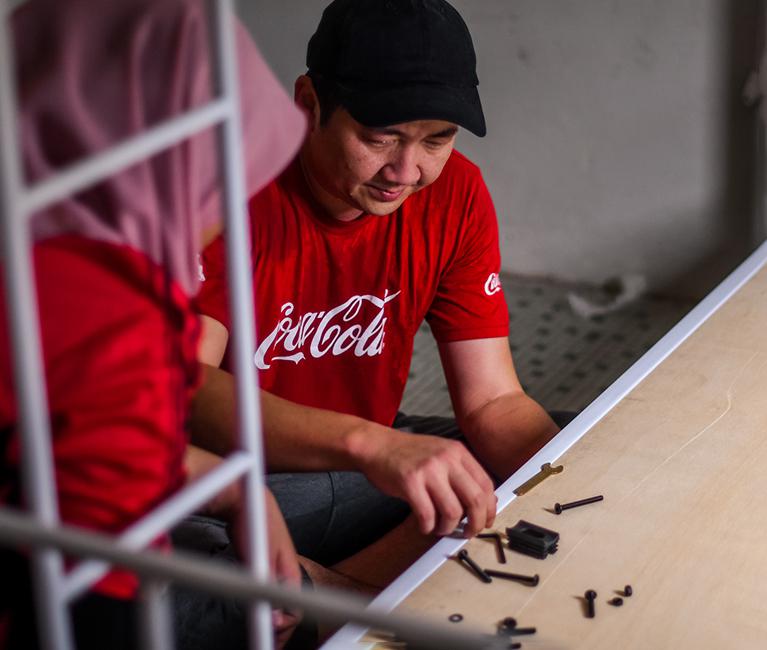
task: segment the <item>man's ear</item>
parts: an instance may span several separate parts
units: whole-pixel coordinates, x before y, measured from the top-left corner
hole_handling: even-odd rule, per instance
[[[312,81],[310,77],[306,75],[301,75],[296,79],[294,87],[294,98],[295,102],[307,115],[309,131],[317,130],[320,124],[320,107],[318,98]]]

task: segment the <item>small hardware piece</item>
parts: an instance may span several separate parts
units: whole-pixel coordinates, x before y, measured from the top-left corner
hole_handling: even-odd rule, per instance
[[[497,632],[497,636],[510,636],[517,625],[517,620],[511,617],[508,617],[502,620],[498,625]]]
[[[623,605],[623,598],[619,597],[616,596],[607,602],[611,605],[618,607]]]
[[[477,535],[478,538],[487,539],[493,539],[495,543],[499,562],[505,564],[506,562],[505,552],[504,551],[502,538],[500,534],[496,532],[491,533],[481,533]]]
[[[587,618],[595,618],[595,601],[598,594],[593,590],[589,590],[585,592],[584,596],[587,602]]]
[[[528,576],[495,570],[489,569],[485,569],[485,573],[491,577],[499,578],[519,582],[528,586],[537,586],[539,583],[539,575]]]
[[[522,496],[531,490],[552,474],[557,474],[562,472],[564,468],[562,465],[554,467],[551,466],[551,463],[546,463],[541,466],[541,470],[535,475],[516,489],[513,492],[518,496]]]
[[[541,559],[545,559],[548,555],[556,552],[559,538],[559,533],[549,530],[528,522],[521,520],[514,526],[506,529],[509,547],[513,550]]]
[[[511,629],[506,633],[510,636],[525,635],[529,635],[537,633],[537,629],[533,627],[524,628],[520,627],[516,627]]]
[[[481,580],[486,583],[492,582],[492,578],[478,565],[470,557],[465,549],[461,549],[458,553],[458,559],[462,562]]]
[[[497,634],[503,636],[511,636],[535,634],[537,630],[533,627],[523,628],[517,627],[517,620],[511,617],[507,617],[498,624]]]
[[[633,590],[631,585],[626,585],[623,590],[625,598],[626,597],[631,597],[633,594]]]
[[[604,499],[604,495],[598,495],[596,496],[576,501],[563,504],[557,503],[555,504],[554,509],[556,514],[559,515],[565,510],[601,501]]]
[[[461,622],[464,618],[462,614],[458,613],[453,613],[455,614],[451,614],[448,618],[449,621],[455,623]]]

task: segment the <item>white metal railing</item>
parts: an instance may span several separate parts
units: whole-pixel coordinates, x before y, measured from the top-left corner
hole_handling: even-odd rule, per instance
[[[295,610],[301,610],[313,618],[336,624],[351,620],[372,629],[390,631],[398,639],[414,646],[442,650],[483,649],[492,650],[508,647],[509,639],[423,621],[420,616],[391,613],[387,608],[369,606],[343,592],[319,589],[312,593],[255,580],[235,567],[224,563],[201,562],[197,556],[181,552],[167,554],[151,549],[138,553],[119,548],[105,535],[63,526],[53,530],[40,525],[27,516],[0,508],[0,544],[21,544],[38,547],[54,546],[73,556],[89,556],[126,568],[144,577],[205,590],[217,595],[245,600],[267,600],[280,607]]]
[[[219,490],[224,481],[246,476],[246,501],[250,538],[248,563],[254,575],[264,581],[269,576],[263,489],[263,462],[255,367],[252,363],[254,347],[253,298],[247,266],[245,196],[236,67],[231,20],[233,15],[231,0],[213,2],[216,68],[218,73],[218,98],[70,167],[31,187],[24,187],[18,132],[13,56],[9,26],[10,4],[3,0],[0,31],[0,134],[2,138],[2,227],[6,290],[8,298],[14,379],[18,405],[23,460],[22,473],[24,490],[32,511],[41,523],[54,529],[59,523],[55,489],[47,405],[31,254],[31,239],[28,218],[31,214],[104,179],[213,125],[219,126],[221,157],[230,281],[232,285],[233,340],[237,358],[236,373],[238,421],[241,441],[247,455],[227,459],[217,474],[183,492],[117,538],[119,544],[138,549]],[[35,594],[43,621],[43,648],[67,650],[73,646],[65,607],[70,599],[94,583],[104,572],[104,566],[83,566],[66,581],[60,552],[44,549],[34,553]],[[272,648],[269,604],[257,604],[252,626],[258,648]],[[150,639],[160,639],[162,626],[152,619]]]
[[[0,0],[0,231],[12,359],[22,450],[22,485],[31,513],[24,517],[0,507],[0,544],[21,544],[33,546],[32,565],[42,647],[48,650],[71,650],[73,646],[67,605],[102,576],[114,562],[142,575],[142,646],[152,650],[173,647],[165,585],[170,581],[193,585],[227,597],[238,596],[256,603],[251,618],[253,648],[269,650],[273,645],[269,602],[300,609],[321,619],[339,623],[349,620],[394,631],[402,638],[432,649],[495,647],[492,639],[365,609],[360,601],[347,596],[289,590],[269,583],[261,432],[257,378],[254,364],[255,336],[252,283],[249,268],[248,235],[236,63],[231,20],[232,0],[214,0],[212,13],[219,95],[207,105],[190,111],[75,164],[34,185],[24,186],[18,133],[13,51],[9,26],[11,2]],[[223,180],[227,252],[239,426],[241,450],[232,454],[215,470],[178,493],[114,538],[67,528],[60,524],[54,481],[50,429],[31,252],[30,215],[214,125],[218,128]],[[145,548],[151,540],[215,495],[224,486],[242,477],[245,482],[249,575],[225,567],[209,566],[196,559],[162,555]],[[67,575],[63,570],[62,551],[87,558]]]
[[[116,541],[121,548],[138,550],[145,547],[167,529],[168,522],[175,522],[192,513],[209,500],[210,496],[246,473],[251,465],[251,457],[243,452],[235,452],[226,462],[216,467],[207,474],[171,497],[124,531]],[[108,566],[103,563],[93,562],[83,562],[66,576],[64,587],[69,598],[75,598],[86,590],[108,570]]]

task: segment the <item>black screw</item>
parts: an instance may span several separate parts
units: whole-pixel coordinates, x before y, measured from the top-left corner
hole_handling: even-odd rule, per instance
[[[463,615],[459,613],[453,613],[455,614],[451,614],[448,618],[449,621],[455,623],[461,622],[463,619]]]
[[[506,618],[499,626],[498,631],[498,635],[507,636],[530,635],[536,633],[536,628],[532,627],[523,628],[519,627],[516,627],[516,620],[512,618]],[[513,625],[507,625],[507,621],[513,622]]]
[[[506,563],[506,559],[501,536],[499,533],[482,533],[477,535],[477,537],[485,539],[493,539],[495,542],[497,551],[498,559],[499,563]]]
[[[624,596],[627,597],[631,597],[633,594],[633,590],[631,586],[632,585],[626,585],[624,588]]]
[[[537,586],[539,582],[539,575],[528,576],[489,569],[485,569],[485,572],[488,576],[515,581],[531,586]]]
[[[587,618],[595,618],[595,600],[598,594],[593,590],[587,590],[584,595],[587,602]]]
[[[559,515],[565,510],[600,501],[604,499],[604,495],[598,495],[596,496],[564,504],[556,503],[554,507],[555,513]]]
[[[461,549],[458,553],[458,558],[471,570],[476,574],[479,579],[486,583],[492,582],[492,578],[469,557],[468,553],[465,549]]]
[[[617,607],[623,605],[623,599],[620,597],[615,597],[608,601],[609,605],[610,604]]]

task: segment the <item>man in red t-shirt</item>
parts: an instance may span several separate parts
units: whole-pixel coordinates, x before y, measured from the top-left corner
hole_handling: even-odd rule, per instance
[[[275,474],[270,483],[286,515],[300,553],[303,538],[327,539],[333,526],[357,536],[387,512],[381,493],[407,501],[422,534],[448,535],[465,515],[467,537],[493,523],[496,505],[492,478],[503,480],[552,437],[559,427],[520,387],[508,345],[508,314],[499,280],[500,260],[496,214],[478,168],[453,148],[459,125],[483,137],[485,124],[478,94],[474,50],[468,30],[458,13],[443,0],[336,0],[327,8],[307,50],[308,73],[295,82],[295,99],[309,117],[310,131],[301,151],[288,170],[250,201],[258,344],[254,361],[260,371],[268,469]],[[398,430],[397,410],[407,379],[415,333],[425,318],[436,338],[464,445],[431,429],[424,436]],[[202,361],[228,370],[226,351],[229,327],[222,241],[215,242],[203,253],[205,279],[198,304],[204,316]],[[230,376],[210,368],[195,407],[194,437],[200,444],[223,454],[230,446],[233,418]],[[364,565],[364,581],[380,586],[414,558],[392,542],[408,527],[385,539],[390,561]],[[307,512],[323,488],[337,501],[327,513],[329,528],[320,528]],[[347,558],[337,568],[360,577],[362,564]],[[328,565],[343,558],[332,550],[318,549],[318,558]],[[345,501],[355,502],[350,522],[338,524]],[[317,476],[331,472],[325,489]]]

